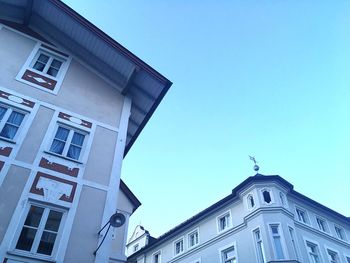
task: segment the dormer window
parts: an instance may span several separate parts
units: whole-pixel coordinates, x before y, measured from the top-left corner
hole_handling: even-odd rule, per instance
[[[71,59],[68,55],[49,46],[42,44],[37,44],[29,57],[18,74],[16,78],[17,80],[45,91],[48,91],[56,94],[62,82],[69,65]]]
[[[247,197],[248,201],[248,206],[249,208],[253,208],[255,205],[254,197],[252,195],[248,195],[248,199]]]
[[[266,190],[263,190],[262,195],[263,193],[263,198],[265,203],[270,204],[272,201],[270,191]]]

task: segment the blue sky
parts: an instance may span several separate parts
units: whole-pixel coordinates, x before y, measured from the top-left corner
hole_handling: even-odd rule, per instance
[[[126,157],[123,166],[122,177],[143,204],[130,219],[130,231],[140,222],[153,236],[158,236],[227,195],[238,184],[246,178],[254,174],[248,155],[254,155],[260,165],[262,174],[278,174],[292,183],[297,191],[343,214],[350,216],[349,195],[350,174],[349,170],[350,120],[350,15],[350,1],[300,1],[296,0],[276,1],[226,1],[192,0],[146,1],[114,0],[104,1],[66,0],[65,2],[120,43],[171,80],[174,84]]]

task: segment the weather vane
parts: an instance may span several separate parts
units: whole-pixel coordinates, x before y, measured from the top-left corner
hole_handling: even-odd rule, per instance
[[[256,157],[250,156],[249,155],[250,160],[254,162],[254,171],[258,172],[259,168],[259,165],[258,167],[257,162],[255,158]]]

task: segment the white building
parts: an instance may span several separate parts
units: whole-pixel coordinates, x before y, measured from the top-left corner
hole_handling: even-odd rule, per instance
[[[129,243],[134,247],[139,245],[138,250],[128,257],[128,263],[231,263],[236,262],[247,263],[284,262],[319,263],[323,262],[338,263],[350,263],[350,218],[340,214],[318,203],[294,190],[293,185],[279,176],[263,176],[258,174],[248,178],[232,190],[231,194],[164,234],[146,246],[142,247],[144,240],[133,236]]]
[[[170,81],[59,0],[0,0],[0,263],[49,262],[85,262],[125,262],[126,235],[129,216],[141,204],[120,178],[123,159],[150,118],[171,85]],[[99,236],[98,232],[116,211],[126,218],[124,225],[118,228],[111,228],[95,257],[94,252],[102,241],[107,228]]]

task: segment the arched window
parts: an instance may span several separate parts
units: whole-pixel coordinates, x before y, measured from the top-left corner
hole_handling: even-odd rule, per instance
[[[271,198],[270,192],[267,190],[265,190],[262,192],[265,203],[269,203],[267,204],[271,203],[272,199]]]
[[[255,205],[254,199],[252,195],[249,195],[248,198],[248,204],[249,208],[253,208]]]
[[[279,192],[280,200],[282,205],[285,206],[285,202],[286,203],[284,194],[281,192]]]

